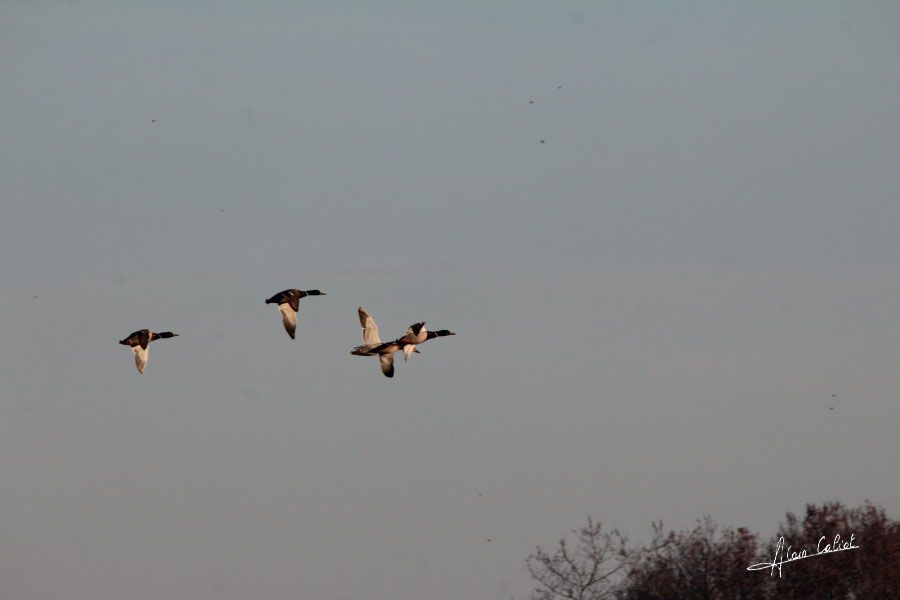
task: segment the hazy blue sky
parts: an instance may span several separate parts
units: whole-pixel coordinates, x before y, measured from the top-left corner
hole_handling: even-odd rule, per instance
[[[506,600],[531,588],[522,561],[536,544],[551,543],[590,514],[640,539],[654,518],[684,528],[703,515],[771,534],[786,511],[834,498],[853,504],[868,498],[898,514],[900,327],[900,6],[893,2],[695,3],[501,2],[145,3],[7,2],[0,6],[0,382],[0,596],[5,600],[370,600]],[[360,340],[356,306],[366,306],[389,338],[419,319],[459,335],[429,343],[388,381],[374,359],[348,355]],[[287,338],[267,297],[287,287],[320,288],[329,295],[303,301],[296,342]],[[182,334],[153,344],[143,377],[118,339],[143,326]]]

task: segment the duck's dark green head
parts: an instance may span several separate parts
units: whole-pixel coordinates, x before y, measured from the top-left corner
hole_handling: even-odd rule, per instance
[[[307,290],[306,293],[309,297],[310,296],[327,295],[325,293],[319,290]]]
[[[161,338],[167,338],[176,337],[180,334],[178,334],[171,332],[161,332],[157,334],[156,333],[156,337]]]
[[[456,335],[455,333],[445,329],[443,330],[439,330],[434,332],[437,337]]]

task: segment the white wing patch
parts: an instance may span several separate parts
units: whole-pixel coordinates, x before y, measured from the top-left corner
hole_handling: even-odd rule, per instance
[[[408,361],[409,357],[416,351],[416,345],[412,344],[408,344],[403,347],[403,351],[404,361]]]
[[[296,313],[288,302],[277,305],[281,313],[284,326],[289,336],[293,339],[295,338],[296,324]]]
[[[373,318],[361,307],[358,309],[360,321],[362,328],[362,337],[364,346],[375,346],[381,344],[381,341],[378,328]]]
[[[145,369],[148,359],[148,349],[141,348],[140,344],[130,347],[134,354],[136,367],[139,373],[143,373]]]

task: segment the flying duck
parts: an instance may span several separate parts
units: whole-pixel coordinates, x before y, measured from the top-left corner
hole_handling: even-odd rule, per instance
[[[379,356],[382,373],[389,378],[394,376],[393,354],[402,348],[401,344],[395,342],[386,344],[381,342],[378,328],[373,318],[360,306],[358,312],[360,323],[362,327],[362,333],[363,345],[355,347],[350,353],[359,356]]]
[[[412,324],[408,329],[405,335],[396,341],[402,345],[405,362],[414,353],[419,353],[415,346],[428,340],[444,336],[457,335],[449,330],[428,331],[424,326],[425,322]]]
[[[304,291],[296,289],[288,289],[278,293],[266,300],[266,304],[272,303],[276,303],[281,313],[284,326],[289,336],[295,340],[296,322],[296,316],[300,306],[300,299],[307,296],[312,296],[327,295],[319,290],[310,290]]]
[[[178,336],[178,334],[171,332],[162,332],[158,333],[145,329],[134,332],[124,339],[119,341],[120,344],[130,346],[134,354],[136,367],[139,373],[143,373],[148,360],[148,347],[150,342],[159,339],[169,338]]]

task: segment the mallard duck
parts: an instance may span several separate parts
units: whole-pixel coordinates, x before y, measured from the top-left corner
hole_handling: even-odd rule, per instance
[[[266,304],[272,303],[276,303],[281,313],[284,326],[286,331],[291,338],[295,340],[296,322],[296,318],[300,305],[300,299],[307,296],[312,296],[327,295],[319,290],[310,290],[304,291],[296,289],[289,289],[278,293],[266,300]]]
[[[456,335],[455,333],[445,329],[436,331],[427,331],[424,326],[424,321],[423,323],[411,325],[406,334],[397,341],[401,343],[405,362],[414,353],[419,353],[416,346],[428,340],[445,336]],[[418,324],[421,328],[417,331],[414,329]]]
[[[169,338],[178,336],[178,334],[171,332],[162,332],[158,333],[145,329],[134,332],[124,339],[119,341],[120,344],[130,346],[134,354],[136,367],[139,373],[143,373],[148,360],[148,347],[150,342],[159,339]]]

